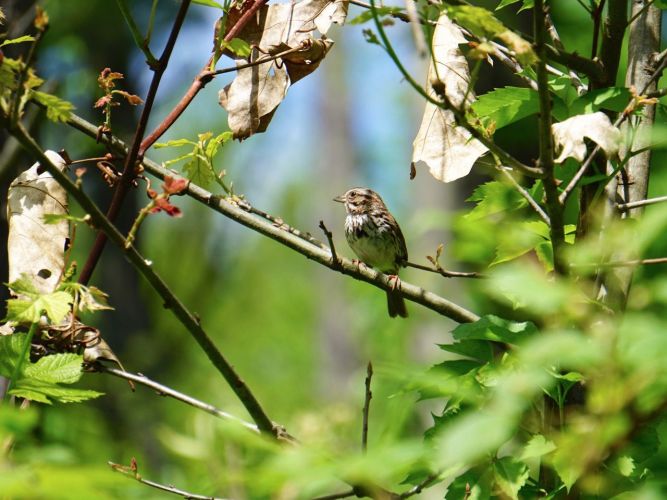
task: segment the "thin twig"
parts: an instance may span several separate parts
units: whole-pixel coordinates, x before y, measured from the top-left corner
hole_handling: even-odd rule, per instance
[[[421,482],[405,492],[399,495],[399,499],[405,499],[411,497],[420,493],[425,489],[435,484],[440,477],[440,475],[443,473],[439,472],[428,475],[422,482]]]
[[[558,50],[565,52],[565,48],[562,42],[549,12],[545,12],[545,17],[546,27],[553,43]],[[581,95],[586,91],[586,87],[581,80],[575,71],[568,69],[568,75],[576,89],[578,94]]]
[[[222,419],[231,421],[239,424],[246,428],[255,432],[260,432],[257,426],[219,409],[214,406],[196,399],[150,379],[142,374],[136,374],[128,372],[115,368],[96,363],[94,366],[95,371],[107,373],[145,386],[155,390],[159,395],[168,396],[189,405]]]
[[[552,224],[548,215],[526,189],[522,186],[519,183],[509,171],[501,166],[497,168],[501,171],[501,172],[510,182],[513,186],[524,198],[546,224],[549,226]]]
[[[191,0],[182,0],[180,7],[175,19],[165,47],[158,61],[151,68],[154,72],[141,115],[139,119],[129,151],[126,157],[122,175],[116,186],[106,217],[111,222],[115,221],[136,174],[135,169],[137,160],[141,160],[142,151],[140,147],[152,109],[161,79],[166,69]],[[103,232],[99,232],[79,277],[79,282],[83,284],[88,283],[106,245],[107,235]]]
[[[211,72],[210,75],[218,75],[228,73],[255,66],[261,65],[261,64],[275,60],[290,54],[302,51],[307,50],[308,43],[304,41],[305,42],[300,43],[298,47],[291,48],[273,55],[270,55],[251,62],[231,67],[225,68]]]
[[[355,488],[344,492],[327,495],[314,498],[311,500],[335,500],[357,496]]]
[[[184,95],[174,107],[149,135],[145,137],[141,144],[140,150],[142,158],[145,153],[175,122],[189,105],[196,96],[214,77],[211,68],[213,57],[211,57],[206,64],[195,77],[192,83]],[[237,35],[261,7],[266,4],[268,0],[255,0],[248,9],[236,22],[225,36],[224,40],[228,42]]]
[[[439,274],[447,278],[484,278],[487,276],[474,272],[470,272],[450,271],[440,267],[431,267],[415,263],[410,262],[406,262],[405,265],[406,267],[410,267],[429,272]]]
[[[186,499],[199,500],[224,500],[224,499],[217,497],[195,494],[182,490],[170,485],[166,485],[142,478],[140,474],[137,472],[136,463],[133,458],[132,465],[126,466],[109,461],[108,464],[113,470],[137,481],[153,488],[180,496]]]
[[[191,182],[183,193],[229,218],[292,249],[310,259],[324,266],[373,285],[385,291],[390,289],[392,285],[387,276],[364,266],[358,266],[348,259],[339,256],[340,268],[331,264],[331,251],[281,228],[273,223],[250,213],[235,202],[217,196]],[[458,322],[473,322],[479,319],[478,315],[436,294],[402,280],[401,285],[401,292],[404,297]],[[67,123],[91,137],[96,138],[97,128],[92,124],[72,113]],[[144,158],[143,165],[146,171],[161,179],[174,173],[149,159]],[[120,154],[126,154],[126,148],[122,141],[114,137],[103,137],[102,141]]]
[[[444,101],[437,100],[418,83],[414,79],[402,64],[388,38],[380,20],[375,5],[375,0],[371,0],[371,12],[384,47],[387,53],[406,80],[417,92],[429,102],[443,109],[450,109],[454,114],[458,124],[465,127],[471,134],[476,139],[480,142],[503,162],[528,176],[535,177],[539,177],[543,174],[540,169],[535,168],[525,165],[497,145],[477,129],[469,124],[465,116],[464,112],[451,104],[446,95],[439,95]]]
[[[369,360],[367,367],[367,374],[365,380],[365,398],[362,413],[362,429],[361,448],[363,453],[366,453],[368,441],[368,424],[370,407],[370,403],[372,398],[371,383],[373,372],[372,364]]]
[[[650,265],[667,263],[667,257],[660,258],[637,259],[622,261],[613,261],[601,263],[579,264],[572,264],[571,267],[578,268],[589,268],[593,267],[600,268],[608,268],[631,267],[641,265]]]
[[[340,261],[337,255],[335,247],[333,240],[333,235],[331,231],[329,231],[322,220],[320,220],[319,226],[324,233],[327,239],[329,244],[329,248],[331,252],[332,260],[332,265],[336,266],[340,266]]]
[[[627,211],[636,208],[660,203],[667,202],[667,196],[661,196],[663,197],[658,197],[641,200],[636,201],[627,203],[618,203],[617,206],[618,210],[623,211]]]
[[[629,26],[644,13],[654,4],[654,0],[648,0],[641,9],[636,12],[627,22],[627,26]]]
[[[278,437],[283,431],[279,426],[274,425],[255,396],[213,342],[201,326],[199,319],[189,311],[154,270],[151,262],[145,259],[133,246],[125,249],[125,239],[115,226],[111,223],[89,197],[62,172],[54,166],[38,144],[19,123],[11,132],[27,150],[79,204],[90,217],[93,224],[104,232],[124,253],[126,257],[151,285],[164,301],[165,307],[170,309],[194,338],[216,368],[222,375],[244,406],[262,432]]]

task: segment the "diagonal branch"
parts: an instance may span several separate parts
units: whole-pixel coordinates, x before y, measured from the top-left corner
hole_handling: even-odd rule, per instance
[[[146,260],[133,246],[125,247],[125,238],[92,201],[67,175],[54,166],[38,144],[26,131],[20,123],[11,132],[23,146],[79,204],[84,211],[90,215],[92,223],[101,230],[115,243],[125,256],[153,287],[164,301],[165,307],[169,308],[194,338],[213,364],[223,376],[262,432],[278,437],[282,433],[282,429],[273,423],[248,387],[203,329],[199,321],[173,293],[153,268],[150,261]]]
[[[247,209],[248,203],[244,200],[240,202],[214,195],[193,183],[189,183],[184,193],[231,219],[298,252],[306,257],[326,267],[361,281],[366,282],[386,291],[392,288],[393,282],[388,276],[363,266],[358,266],[348,259],[339,257],[337,264],[332,262],[332,254],[328,247],[316,244],[305,238],[274,224],[270,221],[256,216]],[[402,280],[400,291],[405,298],[422,305],[457,322],[473,322],[479,319],[478,315],[436,294]],[[91,137],[96,137],[96,127],[73,113],[67,123]],[[174,173],[169,170],[148,159],[144,158],[143,164],[146,171],[161,179]],[[126,154],[125,145],[119,139],[103,137],[103,141],[121,154]]]
[[[108,373],[117,377],[143,385],[156,391],[158,395],[168,396],[196,408],[222,419],[238,423],[244,427],[255,432],[259,432],[257,426],[219,409],[209,404],[182,393],[148,378],[141,374],[130,373],[120,369],[106,366],[97,362],[94,366],[95,371]]]

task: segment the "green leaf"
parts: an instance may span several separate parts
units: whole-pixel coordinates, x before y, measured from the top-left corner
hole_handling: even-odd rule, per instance
[[[554,442],[546,439],[543,435],[535,434],[530,440],[523,449],[519,458],[523,461],[531,458],[535,458],[543,456],[555,450],[556,446]]]
[[[84,356],[72,353],[61,353],[47,356],[40,358],[36,363],[27,365],[24,374],[25,377],[43,382],[55,384],[58,383],[71,384],[76,382],[80,379],[83,372],[82,365]]]
[[[508,30],[489,10],[481,7],[463,5],[459,6],[446,7],[447,15],[458,24],[470,31],[478,37],[489,38],[493,38]]]
[[[487,216],[506,211],[522,207],[526,205],[525,199],[511,186],[505,183],[498,181],[492,181],[481,185],[476,188],[473,193],[466,201],[478,202],[476,207],[463,217],[467,220],[474,221]]]
[[[537,328],[532,322],[516,322],[503,319],[493,315],[487,315],[473,323],[465,323],[458,326],[451,332],[456,340],[489,340],[511,344],[515,344],[537,333]]]
[[[71,112],[76,108],[69,102],[61,99],[54,95],[38,91],[32,91],[32,96],[37,102],[46,107],[47,115],[48,119],[55,122],[65,122],[71,118]]]
[[[495,483],[500,489],[504,493],[511,498],[516,500],[521,489],[526,482],[529,476],[529,470],[527,465],[510,457],[504,457],[494,462],[493,466]]]
[[[539,100],[537,92],[528,88],[506,87],[496,89],[485,94],[480,95],[477,100],[472,104],[472,108],[477,115],[482,119],[484,126],[488,126],[492,123],[495,123],[495,129],[499,129],[528,116],[535,114],[539,111]]]
[[[534,8],[534,0],[502,0],[496,8],[496,10],[500,10],[500,9],[512,4],[522,1],[523,2],[522,6],[519,10],[519,12],[525,10]]]
[[[51,400],[63,403],[79,402],[100,397],[103,393],[91,390],[79,389],[65,387],[38,380],[24,378],[15,382],[9,393],[13,395],[47,404],[51,404]]]
[[[9,378],[15,375],[16,368],[20,358],[24,350],[24,346],[28,335],[24,333],[15,333],[11,335],[0,335],[0,375]],[[29,362],[29,351],[26,350],[22,366],[26,366]]]
[[[14,39],[10,39],[6,40],[1,43],[0,44],[0,48],[8,45],[21,43],[34,41],[36,37],[26,35]]]
[[[636,469],[635,463],[632,457],[624,455],[617,458],[615,462],[615,468],[621,475],[625,477],[630,477]]]
[[[347,24],[352,25],[357,25],[365,23],[373,19],[373,14],[371,10],[365,10],[364,12],[348,21],[347,20]],[[375,9],[379,17],[395,14],[400,14],[404,9],[397,7],[379,6]]]
[[[158,149],[168,147],[175,147],[187,145],[196,146],[197,144],[190,140],[184,138],[178,139],[170,140],[164,143],[155,143],[154,148]]]
[[[221,45],[232,52],[239,57],[244,58],[248,57],[251,53],[251,48],[249,44],[245,40],[238,38],[234,38],[228,42],[223,40]]]
[[[35,323],[39,322],[42,313],[45,312],[53,324],[57,324],[61,322],[70,311],[70,307],[73,302],[72,296],[68,293],[60,291],[38,296],[32,300],[18,299],[11,299],[7,301],[7,319],[11,321],[15,321],[19,323]]]
[[[215,180],[215,174],[210,163],[196,156],[183,166],[183,170],[189,180],[198,185],[205,188],[212,182]]]
[[[545,238],[549,238],[549,230],[547,224],[541,221],[530,221],[515,224],[511,226],[511,230],[504,234],[498,245],[495,258],[490,264],[491,266],[512,260],[536,248],[539,244],[544,242]]]
[[[610,87],[599,89],[588,92],[574,101],[570,107],[570,115],[588,114],[596,112],[600,110],[607,110],[617,112],[622,112],[629,103],[632,96],[628,88],[624,87]]]
[[[17,295],[24,295],[30,297],[35,297],[39,296],[39,292],[36,288],[31,277],[27,273],[22,273],[20,277],[16,280],[12,282],[7,284],[8,288]]]
[[[486,500],[492,498],[492,482],[493,472],[490,468],[481,473],[470,470],[459,476],[449,485],[445,496],[445,500]]]
[[[482,340],[466,340],[461,342],[457,342],[453,344],[439,344],[440,349],[449,352],[465,356],[484,362],[491,362],[493,359],[493,352],[491,344],[489,342]]]
[[[213,0],[192,0],[192,3],[210,7],[217,8],[224,11],[224,7],[219,3]]]

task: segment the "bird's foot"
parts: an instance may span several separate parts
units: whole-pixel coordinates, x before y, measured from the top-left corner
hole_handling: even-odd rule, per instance
[[[391,290],[394,291],[400,286],[401,282],[400,278],[396,275],[388,275],[388,280],[389,282],[393,282],[391,286]]]
[[[368,267],[364,262],[358,259],[352,259],[352,263],[356,265],[357,266],[357,270],[360,271],[362,267],[365,269],[369,268]]]

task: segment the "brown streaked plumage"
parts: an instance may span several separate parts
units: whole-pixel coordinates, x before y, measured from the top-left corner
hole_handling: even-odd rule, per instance
[[[398,270],[407,263],[408,255],[405,240],[398,224],[387,208],[380,196],[370,189],[358,187],[348,190],[345,194],[333,199],[344,204],[347,214],[345,222],[345,234],[349,245],[362,262],[379,270],[384,273],[396,276],[398,282]],[[388,290],[387,294],[388,310],[391,317],[407,317],[407,311],[403,297],[398,290]]]

